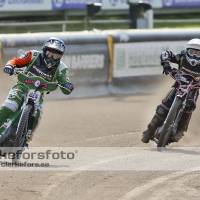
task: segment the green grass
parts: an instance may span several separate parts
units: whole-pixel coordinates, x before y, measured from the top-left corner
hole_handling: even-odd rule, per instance
[[[154,19],[200,19],[200,13],[192,13],[188,14],[184,13],[185,14],[170,14],[158,15],[154,15]]]
[[[200,28],[200,23],[195,22],[193,23],[154,23],[154,28]],[[189,14],[177,14],[179,15],[174,14],[166,15],[167,14],[163,15],[160,15],[154,16],[154,19],[167,19],[165,20],[170,19],[168,20],[175,19],[200,19],[200,13],[191,13]]]
[[[165,24],[161,23],[154,23],[154,28],[200,28],[200,23],[163,23]]]
[[[41,32],[61,32],[62,30],[62,25],[41,25],[39,26],[29,26],[25,27],[25,26],[18,27],[12,26],[14,27],[0,27],[0,34],[8,33],[12,33]],[[119,16],[110,16],[104,15],[106,16],[96,16],[91,19],[94,20],[111,20],[111,24],[89,24],[88,26],[88,30],[92,30],[93,28],[102,30],[111,29],[129,29],[129,24],[127,23],[112,23],[112,20],[121,19],[129,19],[129,16]],[[154,23],[154,28],[200,28],[200,23]],[[155,14],[154,19],[196,19],[200,18],[200,14],[196,13],[195,14],[191,14],[167,15],[156,15]],[[84,30],[84,23],[81,24],[67,25],[67,31],[80,31]],[[34,17],[34,21],[46,21],[59,21],[64,20],[60,17],[56,17],[52,18],[48,17],[44,18],[38,17]],[[68,20],[83,20],[83,17],[73,16],[69,16]],[[30,22],[32,18],[26,18],[26,22]],[[22,22],[25,22],[24,18]],[[18,18],[18,22],[20,21]]]

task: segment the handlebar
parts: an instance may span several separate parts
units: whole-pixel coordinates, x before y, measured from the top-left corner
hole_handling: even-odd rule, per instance
[[[19,68],[16,68],[15,66],[14,71],[14,75],[16,75],[20,74],[24,72],[25,71]],[[53,83],[61,88],[65,89],[69,92],[71,91],[69,90],[65,87],[63,87],[61,83],[55,83],[57,82]]]
[[[19,68],[14,68],[14,75],[16,75],[24,72],[25,71]]]
[[[181,85],[182,89],[184,86],[185,88],[187,84],[188,85],[190,85],[190,88],[195,89],[199,89],[200,87],[200,80],[199,80],[195,77],[192,75],[188,73],[189,74],[185,73],[181,73],[178,69],[174,68],[173,67],[170,71],[170,73],[171,77],[177,81],[184,83],[187,83],[186,85],[185,84],[182,85],[181,83]],[[179,74],[179,76],[174,76],[173,70],[174,72],[175,70],[175,74]]]

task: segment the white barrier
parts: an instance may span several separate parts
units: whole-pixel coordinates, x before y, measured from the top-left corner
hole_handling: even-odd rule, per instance
[[[134,30],[122,30],[104,31],[113,37],[113,56],[112,74],[110,74],[110,82],[112,82],[112,79],[123,78],[125,82],[127,77],[144,76],[162,74],[162,67],[160,64],[160,56],[163,50],[171,50],[176,53],[179,53],[186,48],[186,45],[189,40],[193,38],[199,38],[200,34],[200,29],[166,29],[138,30],[140,29]]]
[[[135,76],[152,75],[161,74],[160,55],[162,51],[170,49],[174,52],[180,53],[185,48],[188,41],[184,40],[186,41],[180,41],[174,42],[170,41],[154,42],[138,42],[121,44],[114,44],[114,61],[113,76],[114,78],[125,77]]]
[[[118,89],[116,93],[125,92],[134,92],[134,90],[128,91],[129,85],[136,89],[137,83],[142,82],[142,77],[158,76],[157,75],[162,73],[162,68],[160,64],[160,55],[162,51],[169,49],[179,54],[185,48],[188,41],[193,38],[198,38],[200,35],[200,29],[162,29],[142,30],[115,30],[103,31],[98,33],[84,32],[47,33],[37,34],[0,35],[0,40],[2,43],[1,57],[5,58],[4,62],[18,55],[19,51],[33,49],[41,50],[42,44],[47,37],[54,36],[61,38],[66,42],[67,46],[66,54],[63,56],[63,60],[69,67],[71,81],[75,84],[75,89],[73,93],[76,97],[106,95],[114,91],[110,89],[110,85]],[[145,88],[148,84],[145,78]],[[55,95],[57,99],[60,97]]]

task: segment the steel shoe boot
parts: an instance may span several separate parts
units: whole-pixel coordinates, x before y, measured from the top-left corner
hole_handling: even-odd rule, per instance
[[[141,140],[143,143],[148,143],[150,139],[151,140],[152,139],[155,131],[161,124],[163,121],[163,119],[161,119],[156,115],[154,115],[152,119],[148,125],[147,129],[148,128],[145,132],[144,130]]]
[[[170,137],[170,142],[178,142],[184,135],[183,131],[178,131],[177,134],[173,135],[175,136]]]
[[[143,143],[147,143],[153,138],[154,132],[155,131],[150,131],[148,128],[145,132],[144,130],[141,140]]]

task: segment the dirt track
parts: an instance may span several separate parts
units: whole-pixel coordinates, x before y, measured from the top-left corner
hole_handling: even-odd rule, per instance
[[[1,179],[0,184],[0,191],[1,199],[8,200],[13,200],[18,199],[23,200],[27,199],[32,200],[48,199],[71,200],[113,200],[120,199],[126,200],[130,199],[145,200],[186,199],[199,200],[200,192],[200,172],[198,169],[189,171],[143,170],[88,171],[69,171],[53,170],[43,171],[39,170],[29,171],[17,171],[13,169],[9,171],[5,170],[0,170]],[[151,147],[153,143],[145,145],[140,142],[142,132],[154,113],[156,107],[165,93],[161,88],[171,86],[170,77],[169,81],[165,81],[165,84],[160,84],[154,94],[121,96],[123,95],[96,98],[67,100],[63,101],[46,101],[43,120],[30,146],[51,147],[147,147]],[[200,106],[198,102],[197,109],[193,115],[188,132],[185,136],[176,146],[189,147],[200,146],[200,141],[199,110]],[[2,104],[7,92],[2,83],[0,88],[3,93],[0,99]],[[190,153],[188,151],[180,153],[180,160]]]

